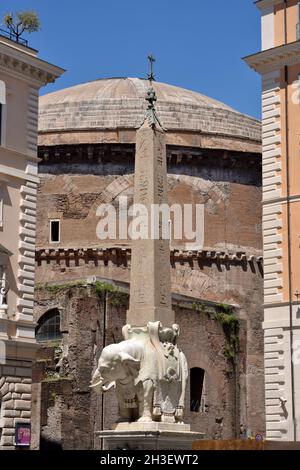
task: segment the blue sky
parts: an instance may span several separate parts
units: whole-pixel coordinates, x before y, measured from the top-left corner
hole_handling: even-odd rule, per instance
[[[117,77],[121,76],[144,77],[147,73],[147,56],[151,51],[157,59],[155,68],[157,80],[197,91],[220,100],[249,115],[260,117],[260,78],[244,64],[241,58],[260,49],[260,15],[252,0],[108,0],[0,0],[0,11],[1,19],[6,11],[34,10],[39,14],[43,30],[26,37],[30,45],[40,51],[40,57],[66,69],[64,76],[55,83],[43,89],[42,93],[45,93],[102,77]]]

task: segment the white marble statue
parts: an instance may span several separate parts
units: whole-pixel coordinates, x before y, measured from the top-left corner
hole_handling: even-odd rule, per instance
[[[188,375],[186,358],[176,345],[179,329],[176,324],[171,328],[163,328],[160,322],[149,322],[146,328],[131,328],[128,324],[122,329],[125,340],[117,344],[110,345],[104,348],[100,357],[97,368],[92,378],[91,387],[102,394],[113,388],[116,388],[120,417],[120,421],[129,422],[135,421],[144,422],[150,422],[155,421],[179,423],[183,421],[183,413],[185,392]]]

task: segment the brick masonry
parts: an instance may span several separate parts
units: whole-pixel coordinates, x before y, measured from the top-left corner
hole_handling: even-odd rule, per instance
[[[94,431],[111,428],[118,416],[116,396],[113,391],[102,397],[90,392],[89,384],[93,370],[104,346],[122,340],[121,330],[125,322],[126,311],[128,304],[128,297],[125,293],[115,300],[114,295],[108,293],[98,298],[92,286],[80,287],[63,287],[52,290],[48,286],[36,290],[35,318],[36,322],[47,311],[52,308],[58,308],[61,315],[61,330],[63,334],[61,353],[61,365],[58,374],[55,365],[55,352],[59,345],[44,344],[40,350],[33,372],[33,416],[39,411],[39,420],[33,420],[33,441],[42,448],[91,449],[100,445],[94,438]],[[202,307],[186,297],[175,295],[173,299],[173,306],[181,332],[179,344],[186,354],[190,368],[199,367],[205,370],[205,383],[200,412],[190,412],[190,396],[188,384],[186,403],[186,421],[191,423],[193,430],[204,432],[207,438],[228,438],[239,437],[241,429],[250,429],[254,432],[264,432],[263,399],[260,406],[260,396],[263,385],[261,355],[258,344],[262,343],[259,318],[254,312],[251,319],[245,320],[245,311],[237,309],[240,327],[239,335],[240,347],[235,366],[223,355],[227,342],[222,325],[214,318],[215,305],[207,302]],[[251,328],[252,338],[247,338],[248,324]]]
[[[204,245],[193,251],[187,250],[186,240],[172,241],[171,266],[173,300],[176,317],[181,329],[180,345],[188,357],[189,367],[199,367],[205,370],[205,385],[203,406],[200,413],[191,412],[187,402],[186,422],[191,422],[194,430],[205,432],[207,438],[238,438],[241,432],[264,432],[264,390],[263,367],[262,302],[261,174],[259,153],[248,150],[245,139],[243,151],[173,146],[167,147],[168,169],[168,194],[170,203],[198,203],[204,205]],[[113,305],[96,297],[90,287],[57,289],[52,284],[76,282],[95,277],[119,284],[128,290],[131,259],[130,240],[100,241],[96,236],[97,217],[96,210],[100,203],[112,203],[116,206],[121,195],[127,195],[132,202],[133,192],[134,145],[106,144],[86,145],[79,141],[77,145],[59,145],[59,139],[55,136],[56,144],[39,148],[41,183],[38,190],[36,273],[37,285],[34,313],[35,322],[51,308],[58,308],[61,316],[61,330],[63,334],[62,360],[59,376],[55,375],[55,347],[42,347],[34,369],[33,392],[33,448],[41,448],[91,449],[100,445],[94,441],[94,431],[111,427],[117,418],[117,403],[113,392],[106,394],[104,398],[91,394],[88,387],[92,372],[103,347],[108,344],[122,340],[121,329],[125,322],[126,305]],[[234,369],[223,354],[226,343],[223,329],[206,310],[221,302],[234,306],[240,322],[240,349]],[[61,223],[61,240],[55,244],[49,242],[49,219],[58,219]],[[199,311],[192,306],[200,302],[205,304],[205,311]]]

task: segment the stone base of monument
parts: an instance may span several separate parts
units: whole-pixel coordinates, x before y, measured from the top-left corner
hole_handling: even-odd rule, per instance
[[[190,425],[184,424],[151,422],[153,423],[142,423],[134,422],[132,423],[119,423],[114,430],[100,431],[96,432],[96,436],[104,440],[104,450],[191,450],[193,442],[204,438],[204,434],[193,432],[190,431]]]

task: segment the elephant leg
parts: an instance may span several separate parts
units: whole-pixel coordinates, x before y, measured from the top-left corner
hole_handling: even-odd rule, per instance
[[[141,391],[140,390],[139,401],[139,414],[140,416],[138,420],[140,422],[152,422],[153,397],[154,388],[153,383],[151,379],[150,379],[143,381],[143,387]]]

